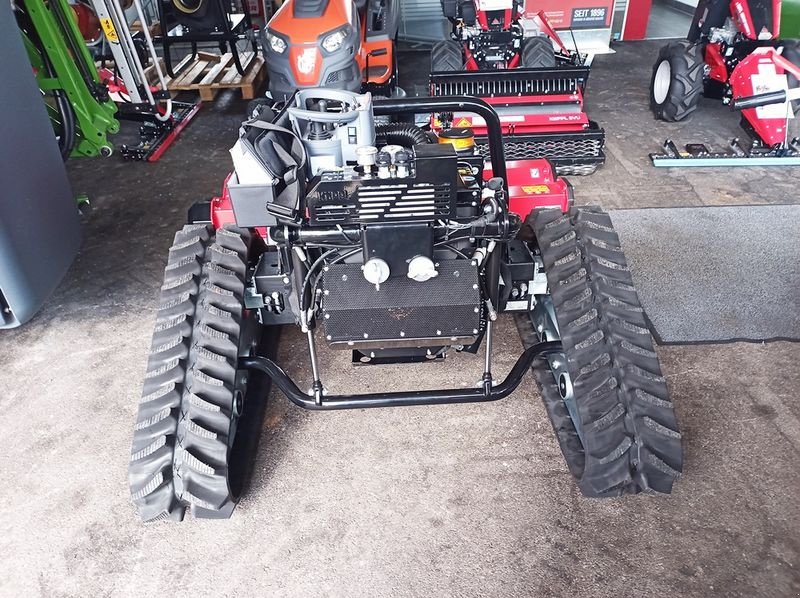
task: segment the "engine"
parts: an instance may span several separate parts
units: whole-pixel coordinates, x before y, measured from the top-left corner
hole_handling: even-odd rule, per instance
[[[438,143],[416,127],[403,124],[375,124],[370,94],[357,95],[331,90],[303,90],[285,110],[288,127],[302,143],[305,157],[305,190],[290,211],[276,201],[272,212],[283,215],[269,233],[287,262],[273,279],[282,278],[284,287],[271,303],[272,312],[284,318],[289,311],[305,330],[317,326],[330,347],[356,350],[367,360],[387,354],[426,358],[442,355],[449,347],[477,349],[488,320],[497,316],[487,288],[486,269],[500,267],[492,255],[496,245],[516,233],[500,180],[482,183],[483,160],[480,156],[459,154],[451,143]],[[270,298],[274,286],[256,290]],[[291,271],[291,292],[284,283]],[[295,214],[290,222],[284,215]]]

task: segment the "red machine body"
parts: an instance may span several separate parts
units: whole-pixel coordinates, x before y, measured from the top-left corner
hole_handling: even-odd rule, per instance
[[[739,98],[759,95],[784,89],[786,73],[800,79],[800,68],[782,57],[773,47],[762,47],[755,50],[735,67],[730,77],[729,83],[731,87],[734,102]],[[743,109],[742,114],[758,136],[769,146],[783,143],[787,137],[787,124],[786,111],[782,104]]]
[[[503,129],[503,134],[511,136],[518,134],[569,132],[581,132],[591,127],[591,122],[583,109],[583,91],[579,88],[572,93],[536,96],[530,97],[507,97],[491,96],[482,98],[498,112]],[[478,137],[486,135],[486,123],[481,117],[466,113],[455,112],[452,116],[452,126],[471,128]],[[432,127],[436,132],[442,128],[442,120],[433,116]],[[525,106],[537,106],[536,111],[528,111]]]
[[[762,1],[751,3],[740,0],[733,0],[730,4],[730,13],[737,23],[738,29],[747,39],[754,40],[774,39],[780,36],[781,0]]]
[[[532,159],[530,160],[515,160],[506,162],[509,191],[509,209],[523,220],[536,208],[558,208],[566,214],[573,199],[573,190],[571,184],[565,179],[557,176],[551,163],[545,159]],[[488,181],[493,176],[491,167],[487,165],[484,170],[484,179]]]

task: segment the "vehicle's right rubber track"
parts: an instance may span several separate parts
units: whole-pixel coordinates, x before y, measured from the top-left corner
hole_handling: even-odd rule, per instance
[[[234,429],[237,367],[243,312],[243,297],[250,237],[247,231],[226,228],[215,231],[207,225],[189,225],[176,234],[166,267],[144,387],[135,429],[129,473],[132,498],[144,521],[168,519],[181,521],[188,506],[196,517],[219,518],[230,516],[238,496],[229,485],[228,473],[229,439]]]
[[[570,469],[584,494],[593,497],[614,496],[650,490],[668,494],[682,469],[681,439],[673,408],[642,309],[617,235],[608,214],[596,208],[572,209],[567,215],[556,209],[537,210],[528,221],[534,230],[545,268],[581,422],[581,440],[565,406],[546,361],[539,361],[534,368],[551,421]]]

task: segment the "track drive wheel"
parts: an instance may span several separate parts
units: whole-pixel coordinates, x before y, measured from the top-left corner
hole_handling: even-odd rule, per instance
[[[591,497],[605,497],[636,493],[647,490],[668,494],[682,469],[681,438],[673,408],[641,306],[617,235],[607,214],[596,208],[572,209],[567,215],[556,209],[538,210],[525,221],[535,233],[547,277],[549,295],[537,296],[537,306],[531,314],[526,343],[561,338],[565,353],[536,361],[534,371],[544,403],[568,466],[584,495]]]
[[[253,259],[260,242],[246,230],[228,227],[214,231],[210,225],[188,225],[176,234],[166,267],[148,365],[134,435],[129,471],[129,481],[132,499],[144,521],[167,519],[181,521],[188,507],[197,518],[228,518],[237,502],[242,480],[230,475],[230,457],[236,436],[238,417],[242,412],[247,380],[246,372],[237,370],[238,357],[251,353],[256,344],[258,325],[254,313],[243,308],[248,261]]]
[[[453,40],[444,40],[436,43],[433,47],[431,53],[431,72],[456,72],[464,70],[463,46],[458,42]]]
[[[703,90],[704,69],[703,46],[686,41],[671,42],[661,49],[653,69],[650,88],[650,106],[656,118],[669,122],[676,122],[688,118],[696,109]]]
[[[524,40],[522,46],[520,63],[522,67],[527,69],[538,68],[555,68],[556,64],[556,59],[552,43],[548,37],[544,36],[536,36]]]

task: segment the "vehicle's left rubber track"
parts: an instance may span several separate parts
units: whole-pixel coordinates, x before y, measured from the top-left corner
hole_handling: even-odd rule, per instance
[[[144,387],[135,428],[129,472],[129,480],[132,497],[144,521],[168,519],[180,521],[189,507],[195,517],[214,518],[229,517],[238,497],[229,480],[228,459],[236,426],[236,414],[241,411],[242,391],[238,386],[237,369],[244,314],[243,303],[250,233],[236,228],[213,229],[206,225],[189,225],[176,234],[166,267]]]

